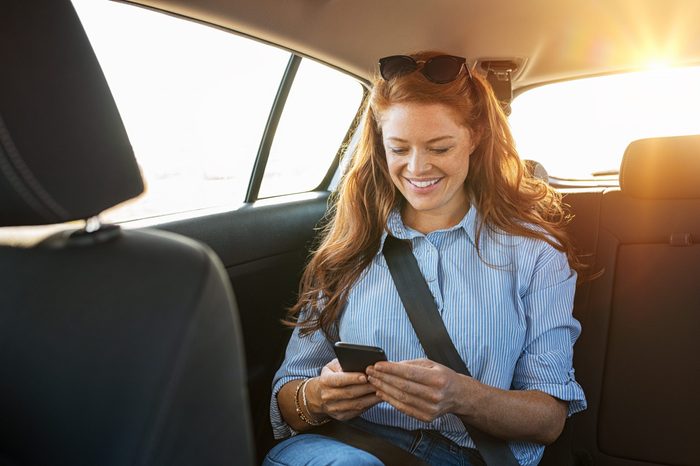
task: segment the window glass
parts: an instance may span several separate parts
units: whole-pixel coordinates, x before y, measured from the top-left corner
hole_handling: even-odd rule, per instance
[[[516,143],[522,158],[540,161],[551,176],[567,179],[592,179],[605,176],[606,172],[616,178],[625,148],[632,141],[640,138],[692,134],[700,134],[700,67],[672,68],[570,81],[538,87],[524,93],[514,100],[510,120]]]
[[[266,122],[290,55],[284,51],[213,28],[130,5],[90,0],[73,0],[74,4],[100,62],[116,101],[146,182],[146,193],[138,199],[106,212],[104,216],[110,221],[122,221],[229,204],[236,205],[243,201]]]
[[[362,85],[355,79],[326,66],[307,59],[303,59],[297,72],[279,123],[272,146],[259,194],[261,198],[290,193],[307,191],[317,187],[327,172],[344,139],[359,108],[363,94]]]

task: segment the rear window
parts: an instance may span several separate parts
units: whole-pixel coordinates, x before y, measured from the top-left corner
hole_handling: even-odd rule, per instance
[[[522,158],[535,160],[541,163],[552,177],[574,180],[617,179],[620,164],[625,149],[631,141],[642,138],[691,134],[700,134],[700,67],[657,69],[641,72],[590,78],[541,86],[525,92],[514,100],[510,120],[518,150]]]

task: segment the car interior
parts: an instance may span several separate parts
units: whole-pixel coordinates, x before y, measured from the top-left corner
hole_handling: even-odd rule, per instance
[[[143,216],[113,223],[98,215],[153,188],[122,105],[78,3],[65,0],[2,0],[0,27],[0,226],[12,239],[0,246],[0,368],[0,465],[79,464],[259,464],[275,442],[268,417],[272,378],[282,360],[291,329],[280,322],[295,299],[301,274],[331,205],[346,154],[352,153],[362,104],[379,57],[420,50],[443,50],[467,58],[471,69],[488,77],[507,111],[528,90],[560,81],[630,72],[644,66],[644,44],[674,44],[669,60],[672,66],[700,65],[700,43],[694,29],[700,19],[700,1],[610,0],[606,2],[445,0],[440,2],[309,0],[265,1],[180,0],[92,1],[145,12],[288,51],[280,85],[268,101],[255,103],[265,117],[260,143],[253,151],[250,171],[234,166],[244,177],[242,200],[189,213]],[[561,192],[573,215],[568,231],[592,274],[577,287],[573,312],[584,328],[573,353],[576,378],[586,392],[588,409],[569,418],[560,439],[546,448],[541,466],[700,466],[694,443],[698,436],[700,365],[700,291],[696,277],[700,276],[700,126],[694,133],[650,136],[628,141],[613,180],[571,180],[530,161],[531,169]],[[356,81],[363,90],[313,188],[263,196],[276,134],[283,127],[285,102],[294,100],[294,74],[308,61],[322,64]],[[25,230],[36,240],[21,245],[14,236]],[[255,63],[242,62],[240,73],[255,73]],[[127,70],[137,81],[148,79],[139,69]],[[319,123],[308,123],[309,140]],[[585,43],[588,54],[573,46]],[[236,126],[225,129],[238,138]]]
[[[94,214],[143,191],[143,183],[121,119],[91,48],[70,3],[44,2],[41,6],[18,1],[3,14],[2,42],[17,45],[3,48],[3,61],[12,73],[3,73],[2,88],[2,226],[31,225],[91,218],[84,228],[57,232],[31,248],[3,247],[0,256],[3,297],[0,360],[5,373],[0,388],[2,417],[0,463],[11,465],[48,464],[223,464],[236,457],[249,464],[253,457],[242,350],[242,339],[237,309],[224,268],[211,249],[189,239],[164,232],[129,230],[100,224]]]

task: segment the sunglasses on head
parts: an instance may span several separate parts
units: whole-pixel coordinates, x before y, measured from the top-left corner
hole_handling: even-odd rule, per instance
[[[439,84],[444,84],[454,81],[460,74],[463,68],[466,69],[469,78],[472,79],[472,75],[466,63],[466,58],[448,55],[438,55],[424,61],[418,61],[411,57],[404,55],[395,55],[382,58],[379,61],[380,75],[387,81],[395,77],[411,73],[418,70],[430,81]]]

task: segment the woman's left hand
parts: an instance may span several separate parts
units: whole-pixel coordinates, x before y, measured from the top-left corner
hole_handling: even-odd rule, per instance
[[[389,403],[400,411],[424,422],[431,422],[438,417],[446,413],[457,413],[460,407],[460,401],[468,397],[467,392],[475,388],[471,382],[476,383],[474,379],[461,375],[447,367],[427,359],[418,359],[398,362],[380,362],[367,369],[368,380],[377,390],[377,395],[380,399]]]

